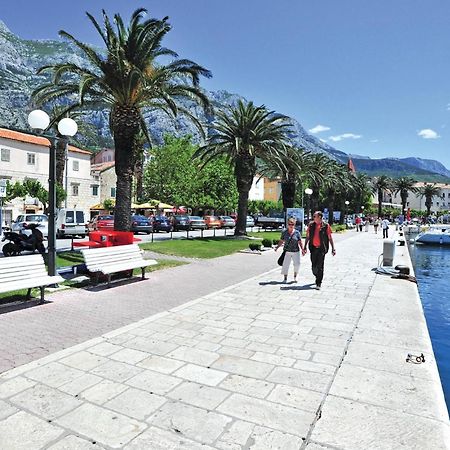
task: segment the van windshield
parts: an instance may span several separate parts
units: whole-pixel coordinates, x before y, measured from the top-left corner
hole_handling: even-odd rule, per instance
[[[74,223],[74,211],[66,211],[66,221],[64,222],[69,223]]]
[[[83,224],[85,222],[84,217],[84,212],[82,211],[76,211],[76,223],[81,224],[79,223]]]

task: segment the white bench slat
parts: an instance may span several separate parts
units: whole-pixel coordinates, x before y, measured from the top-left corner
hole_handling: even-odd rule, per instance
[[[90,249],[82,249],[81,252],[83,255],[87,269],[91,272],[98,273],[102,273],[109,276],[108,283],[109,283],[111,274],[118,272],[139,268],[143,269],[148,266],[157,264],[157,261],[153,260],[145,260],[143,257],[143,253],[135,243],[130,245],[127,245],[111,247],[106,247]],[[142,275],[144,276],[144,271]]]
[[[59,276],[49,277],[51,276],[45,276],[47,277],[36,278],[20,281],[13,281],[0,284],[0,293],[3,293],[12,291],[25,289],[50,285],[60,283],[65,280]]]
[[[0,261],[0,293],[3,293],[18,290],[35,288],[39,287],[41,290],[41,301],[44,301],[43,292],[43,288],[46,286],[63,282],[65,280],[60,276],[48,276],[42,255],[36,254],[34,255],[27,255],[3,258]]]

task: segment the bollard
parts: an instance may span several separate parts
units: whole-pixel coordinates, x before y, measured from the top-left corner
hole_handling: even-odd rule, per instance
[[[395,240],[387,239],[386,238],[383,242],[383,260],[382,265],[385,266],[393,266],[393,262],[395,250]]]

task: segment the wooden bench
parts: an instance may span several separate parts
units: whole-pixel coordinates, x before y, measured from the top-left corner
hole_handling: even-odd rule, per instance
[[[110,285],[111,279],[111,275],[114,273],[140,268],[142,272],[142,279],[145,279],[145,271],[146,267],[157,264],[156,260],[145,260],[139,247],[135,244],[126,245],[89,249],[82,249],[81,252],[83,255],[88,271],[97,274],[98,280],[98,275],[103,274],[108,277],[108,285]]]
[[[28,289],[27,296],[28,300],[31,296],[31,289],[40,287],[40,301],[44,303],[44,287],[59,283],[65,280],[60,276],[49,276],[42,256],[39,253],[34,255],[28,255],[0,258],[0,293],[24,289]]]

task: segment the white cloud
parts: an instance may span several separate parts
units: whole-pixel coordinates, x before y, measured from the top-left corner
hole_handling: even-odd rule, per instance
[[[440,137],[437,132],[431,129],[423,129],[419,131],[418,131],[417,135],[425,139],[436,139]]]
[[[359,139],[363,136],[362,135],[358,135],[351,133],[345,133],[340,135],[334,136],[330,136],[330,138],[328,138],[334,142],[338,142],[344,139]]]
[[[326,143],[327,141],[327,139],[325,139],[319,138],[320,141]]]
[[[369,142],[373,143],[377,143],[380,141],[377,139],[373,139]]]
[[[311,133],[315,134],[326,131],[330,130],[330,127],[324,126],[319,124],[314,127],[308,130]]]
[[[449,112],[450,110],[450,103],[448,103],[446,108]]]

